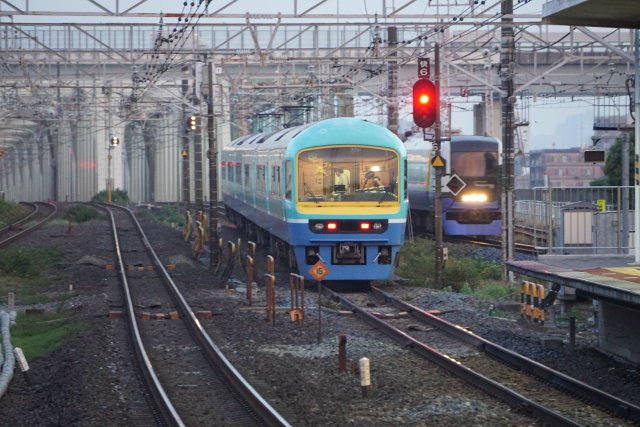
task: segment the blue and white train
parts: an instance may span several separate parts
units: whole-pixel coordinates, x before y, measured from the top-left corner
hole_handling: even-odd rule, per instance
[[[450,141],[441,142],[441,156],[445,163],[442,184],[442,212],[443,234],[447,236],[495,236],[500,234],[502,225],[501,218],[499,182],[501,170],[501,142],[494,137],[470,136],[452,136]],[[424,141],[421,134],[408,139],[405,143],[408,160],[408,187],[411,216],[414,225],[433,232],[435,200],[435,169],[431,166],[433,155],[430,142]],[[462,189],[456,194],[446,185],[455,174],[457,178],[457,187],[451,186],[455,190]]]
[[[286,247],[291,265],[308,280],[315,280],[312,270],[317,274],[323,271],[313,267],[320,261],[329,273],[321,279],[328,281],[367,281],[391,278],[399,249],[404,241],[407,213],[406,152],[402,141],[388,130],[376,124],[355,118],[335,118],[274,132],[245,136],[232,141],[223,148],[221,163],[222,193],[228,216],[238,225],[262,237],[262,242]]]

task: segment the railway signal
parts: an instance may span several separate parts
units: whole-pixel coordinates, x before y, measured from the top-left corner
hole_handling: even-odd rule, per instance
[[[430,79],[419,79],[413,86],[413,118],[416,125],[421,128],[427,128],[431,126],[435,123],[438,109],[439,107],[439,100],[435,84]]]
[[[188,124],[187,122],[188,129],[192,130],[192,131],[196,130],[197,126],[197,116],[195,115],[190,115],[188,119]]]

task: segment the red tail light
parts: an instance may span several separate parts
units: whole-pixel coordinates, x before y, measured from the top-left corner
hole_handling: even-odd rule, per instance
[[[363,230],[369,230],[371,228],[371,224],[367,222],[361,222],[360,225],[360,229]]]
[[[329,222],[328,224],[327,222],[327,229],[330,230],[337,230],[337,223],[333,222]]]

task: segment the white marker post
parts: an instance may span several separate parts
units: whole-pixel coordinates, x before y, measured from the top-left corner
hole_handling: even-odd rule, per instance
[[[20,369],[29,385],[32,385],[31,377],[30,376],[28,363],[21,348],[15,346],[14,350],[14,354],[19,365]]]
[[[361,383],[361,389],[363,397],[369,397],[370,393],[371,382],[370,371],[370,362],[368,358],[364,357],[359,360],[359,364]]]

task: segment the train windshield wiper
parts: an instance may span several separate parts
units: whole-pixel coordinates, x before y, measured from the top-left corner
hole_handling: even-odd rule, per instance
[[[319,196],[316,196],[311,190],[309,186],[305,181],[303,184],[304,187],[305,193],[310,195],[312,200],[319,206],[321,206],[319,199]]]
[[[378,200],[377,205],[377,207],[381,206],[381,204],[384,200],[388,194],[392,194],[387,191],[385,187],[384,193],[383,191],[382,197]]]

